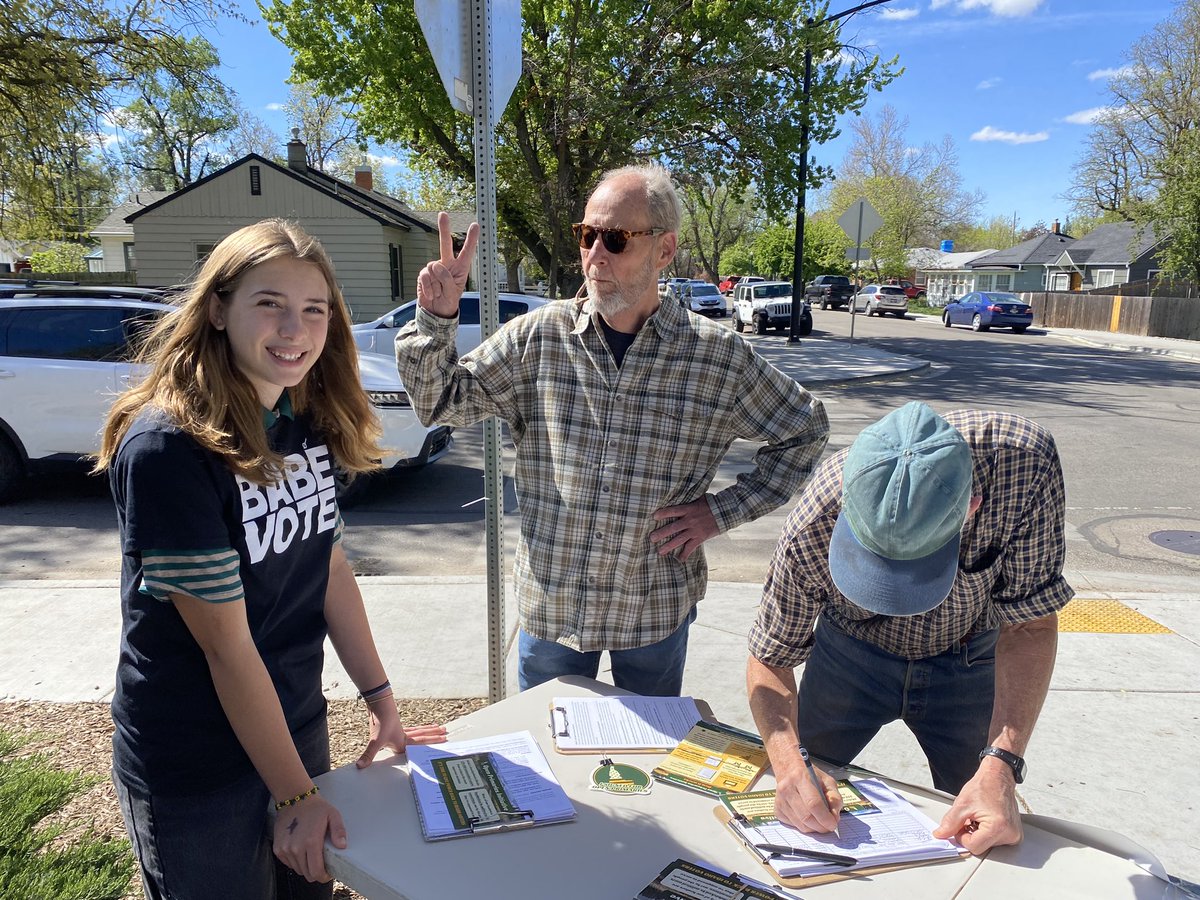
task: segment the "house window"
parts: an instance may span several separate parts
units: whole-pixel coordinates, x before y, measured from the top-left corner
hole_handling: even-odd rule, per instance
[[[994,286],[993,290],[1000,292],[1007,292],[1011,291],[1012,283],[1012,277],[1011,273],[998,274],[994,275]]]
[[[122,245],[123,252],[124,266],[125,271],[133,271],[137,268],[134,242],[124,242]]]
[[[1054,273],[1051,288],[1054,291],[1068,291],[1070,288],[1070,277],[1069,273],[1062,272],[1060,273]]]
[[[1096,287],[1108,287],[1114,285],[1114,270],[1097,270],[1095,274],[1096,282]]]
[[[250,188],[251,195],[261,195],[261,178],[260,171],[261,167],[256,165],[249,166]]]
[[[977,276],[975,289],[981,291],[992,291],[993,276],[989,273],[979,273]]]
[[[389,262],[392,297],[399,300],[402,296],[403,274],[402,248],[395,244],[389,244]]]
[[[194,244],[195,252],[195,259],[197,263],[201,263],[212,253],[216,246],[216,243],[210,242],[198,242]]]

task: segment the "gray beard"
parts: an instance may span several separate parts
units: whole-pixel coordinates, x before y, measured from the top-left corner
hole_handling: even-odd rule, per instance
[[[607,319],[613,315],[618,314],[636,305],[638,298],[626,289],[619,289],[602,294],[595,283],[589,280],[586,284],[587,294],[597,312]]]

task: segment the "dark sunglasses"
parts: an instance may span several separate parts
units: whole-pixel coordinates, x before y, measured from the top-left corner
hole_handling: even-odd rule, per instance
[[[617,254],[622,253],[630,239],[637,236],[662,234],[664,229],[659,228],[637,231],[618,229],[597,228],[583,223],[576,223],[571,226],[573,235],[577,239],[580,249],[591,250],[598,237],[608,253]]]

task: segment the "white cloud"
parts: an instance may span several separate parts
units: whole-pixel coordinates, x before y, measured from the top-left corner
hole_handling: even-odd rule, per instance
[[[1016,145],[1046,141],[1049,137],[1049,133],[1044,131],[1033,133],[1017,132],[1001,130],[988,125],[969,136],[971,141],[988,142],[1002,142]]]
[[[1003,80],[1001,77],[992,77],[994,78],[989,78],[982,81],[977,85],[977,90],[988,90],[1000,84]]]
[[[1064,117],[1063,121],[1071,124],[1088,125],[1094,123],[1109,108],[1105,107],[1095,107],[1075,112]]]
[[[1106,68],[1093,71],[1087,75],[1088,81],[1105,80],[1130,74],[1134,71],[1132,66],[1123,66],[1116,68]]]
[[[279,111],[284,108],[284,104],[277,102],[272,102],[265,105],[264,109],[268,111]]]
[[[390,155],[379,155],[368,153],[368,160],[373,164],[377,164],[386,167],[396,167],[402,164],[401,160],[398,157]]]
[[[1020,17],[1030,15],[1042,5],[1043,0],[932,0],[930,9],[938,9],[952,4],[962,11],[980,8],[984,9],[999,17]]]
[[[880,12],[881,19],[895,21],[903,21],[911,19],[917,16],[920,11],[916,8],[883,8]]]

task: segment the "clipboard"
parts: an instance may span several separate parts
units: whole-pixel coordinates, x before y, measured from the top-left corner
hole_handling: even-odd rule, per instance
[[[970,851],[964,850],[959,856],[932,860],[915,860],[854,868],[846,870],[809,875],[785,877],[776,872],[756,850],[750,847],[732,825],[732,816],[724,806],[716,806],[713,811],[716,818],[727,830],[732,837],[775,883],[787,888],[801,888],[847,880],[863,876],[871,876],[913,867],[936,865],[959,862],[971,856]]]
[[[549,721],[548,726],[553,742],[555,752],[564,755],[582,755],[647,754],[651,753],[662,754],[668,753],[676,746],[677,742],[652,746],[629,747],[625,746],[597,746],[561,748],[558,744],[557,738],[570,735],[570,722],[563,707],[556,706],[552,700],[548,707]],[[697,698],[692,698],[700,716],[700,720],[715,723],[717,719],[707,701]]]
[[[551,771],[539,746],[528,731],[445,745],[413,745],[408,748],[409,777],[423,838],[430,841],[505,832],[571,821],[576,817],[575,808]]]

